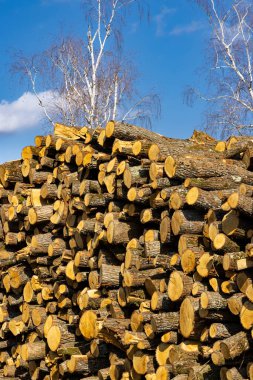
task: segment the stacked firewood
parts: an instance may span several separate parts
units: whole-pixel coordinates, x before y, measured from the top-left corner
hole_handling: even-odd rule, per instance
[[[189,140],[170,139],[150,131],[118,122],[109,122],[105,129],[74,128],[56,124],[53,135],[35,137],[35,145],[23,148],[22,159],[0,165],[0,375],[2,379],[43,379],[138,380],[144,377],[149,380],[253,379],[253,270],[253,139],[246,137],[234,137],[219,142],[204,133],[195,132]]]

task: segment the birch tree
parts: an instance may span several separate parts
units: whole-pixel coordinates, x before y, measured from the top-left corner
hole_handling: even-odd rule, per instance
[[[253,16],[253,5],[252,1],[240,0],[197,0],[197,2],[204,10],[208,17],[211,29],[211,37],[208,46],[208,54],[210,66],[208,88],[207,95],[196,89],[190,89],[189,94],[196,96],[207,102],[208,106],[206,114],[206,118],[207,128],[220,132],[224,135],[231,133],[252,133],[253,127]]]
[[[138,97],[134,89],[134,84],[136,77],[136,72],[132,62],[123,54],[121,46],[123,42],[120,27],[126,16],[126,12],[133,6],[138,6],[138,0],[93,0],[85,3],[87,26],[85,39],[65,38],[60,44],[56,44],[41,54],[28,59],[20,56],[15,64],[15,71],[24,74],[29,79],[32,89],[38,100],[39,104],[43,109],[46,117],[51,123],[58,121],[71,125],[87,125],[92,128],[105,125],[109,119],[118,119],[130,121],[141,119],[149,123],[153,114],[159,112],[159,97],[155,94]],[[54,95],[54,100],[47,106],[39,97],[39,91],[43,86],[51,89]]]

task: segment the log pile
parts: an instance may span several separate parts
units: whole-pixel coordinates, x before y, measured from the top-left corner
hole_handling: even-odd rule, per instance
[[[196,132],[187,140],[170,139],[144,129],[117,122],[109,122],[105,129],[74,128],[56,124],[53,135],[35,137],[35,146],[24,147],[21,159],[0,165],[0,368],[0,379],[41,379],[138,380],[144,377],[149,380],[253,379],[253,277],[253,140],[248,137],[235,137],[219,142],[205,134]]]

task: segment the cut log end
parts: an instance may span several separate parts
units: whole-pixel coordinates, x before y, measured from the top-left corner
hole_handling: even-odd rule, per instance
[[[80,331],[83,336],[86,340],[90,340],[96,337],[98,333],[96,322],[97,322],[97,318],[96,314],[92,311],[88,311],[90,310],[84,312],[80,319],[79,326]]]
[[[191,188],[188,192],[186,196],[186,200],[189,206],[190,205],[194,205],[198,199],[199,195],[199,189],[196,187],[192,187],[194,188]]]
[[[168,156],[165,161],[165,165],[164,168],[165,172],[169,178],[173,178],[175,174],[176,169],[175,168],[176,164],[175,161],[172,156]]]
[[[182,335],[186,338],[190,337],[191,334],[194,328],[195,316],[194,308],[190,299],[186,298],[182,303],[180,309],[180,330]]]

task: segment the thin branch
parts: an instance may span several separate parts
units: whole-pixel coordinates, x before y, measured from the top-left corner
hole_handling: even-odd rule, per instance
[[[33,76],[32,73],[31,69],[28,69],[27,67],[27,73],[30,79],[32,85],[32,89],[34,94],[38,101],[39,105],[43,110],[44,113],[46,117],[53,126],[54,126],[54,122],[53,121],[49,115],[46,108],[43,103],[38,93],[37,94],[36,85],[36,70],[37,69],[33,68],[35,72]]]

